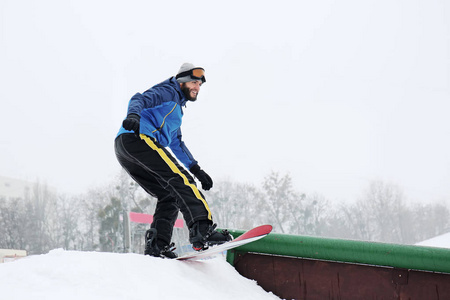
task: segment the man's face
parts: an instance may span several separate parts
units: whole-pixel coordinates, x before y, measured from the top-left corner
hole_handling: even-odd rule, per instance
[[[196,100],[201,87],[202,83],[199,79],[198,81],[192,81],[184,83],[181,83],[180,86],[182,91],[188,100],[193,101],[195,101]]]

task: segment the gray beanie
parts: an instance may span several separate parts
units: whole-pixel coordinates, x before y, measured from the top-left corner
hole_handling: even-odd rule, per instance
[[[200,69],[204,70],[203,68],[199,67],[195,67],[193,64],[189,63],[184,63],[180,68],[176,76],[176,80],[180,83],[190,82],[191,81],[202,80],[202,82],[205,82],[206,80],[204,76],[201,79],[199,78],[192,77],[191,74],[186,74],[186,72],[187,72],[194,69]]]

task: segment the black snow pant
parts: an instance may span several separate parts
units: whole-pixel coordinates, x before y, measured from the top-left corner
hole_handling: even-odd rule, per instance
[[[132,133],[126,133],[118,136],[115,141],[115,151],[118,161],[134,180],[148,193],[157,198],[157,203],[151,228],[156,228],[158,233],[158,239],[168,243],[171,241],[173,228],[180,210],[188,226],[191,227],[196,221],[205,220],[212,220],[211,212],[203,194],[199,191],[192,176],[183,168],[171,154],[154,139],[142,134],[138,137]]]

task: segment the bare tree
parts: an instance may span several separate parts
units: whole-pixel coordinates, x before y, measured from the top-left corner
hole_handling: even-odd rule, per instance
[[[302,204],[300,208],[301,215],[303,221],[301,226],[302,226],[300,233],[312,235],[320,236],[325,229],[326,223],[325,224],[326,215],[328,207],[328,202],[320,195],[316,193],[306,197],[305,193],[298,197],[296,197],[300,200],[295,202],[298,204]]]
[[[25,206],[22,198],[13,198],[7,199],[3,196],[0,200],[0,247],[10,249],[27,249],[27,227],[28,219],[25,213]]]
[[[406,219],[407,211],[403,203],[405,199],[400,188],[396,185],[378,180],[373,180],[369,185],[362,197],[355,204],[341,205],[339,211],[339,217],[343,225],[343,236],[364,240],[390,242],[403,242],[405,238],[405,231],[407,227]]]
[[[259,220],[259,215],[254,213],[257,209],[257,202],[259,198],[256,188],[250,185],[237,183],[228,180],[217,182],[213,191],[208,192],[207,199],[215,221],[220,227],[227,228],[249,229],[257,224]]]
[[[282,177],[276,172],[271,172],[264,180],[263,185],[262,204],[265,211],[270,214],[270,219],[274,225],[274,229],[282,233],[287,233],[287,229],[284,227],[288,227],[289,220],[295,219],[301,217],[300,215],[292,215],[288,213],[292,208],[291,204],[298,199],[297,198],[292,186],[292,179],[288,174]]]

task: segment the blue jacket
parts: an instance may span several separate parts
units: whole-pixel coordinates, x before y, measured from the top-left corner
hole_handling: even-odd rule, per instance
[[[128,106],[127,115],[132,114],[136,114],[140,116],[140,133],[155,138],[158,143],[165,147],[169,147],[178,159],[189,169],[197,163],[188,149],[182,140],[181,128],[183,112],[182,107],[186,105],[187,100],[180,88],[180,84],[176,80],[174,76],[146,90],[143,94],[137,92],[131,99]],[[121,127],[119,131],[118,136],[124,133],[133,133],[133,131],[128,131]]]

